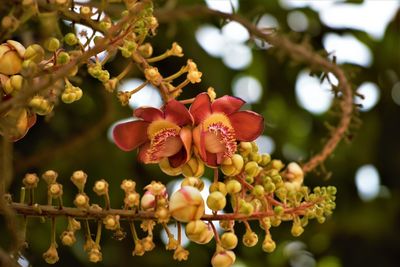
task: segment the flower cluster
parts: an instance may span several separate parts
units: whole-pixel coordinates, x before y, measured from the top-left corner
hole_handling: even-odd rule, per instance
[[[186,176],[200,177],[204,171],[197,171],[199,165],[204,164],[214,168],[232,159],[237,149],[237,142],[242,141],[253,141],[260,135],[263,129],[263,117],[253,111],[239,111],[245,102],[239,98],[225,95],[212,101],[207,93],[201,93],[194,100],[189,109],[177,100],[171,99],[160,109],[149,107],[137,108],[134,113],[138,120],[117,124],[113,131],[114,139],[117,146],[126,151],[139,148],[138,159],[144,163],[159,163],[162,170],[171,175],[178,175],[182,173]],[[199,158],[203,163],[198,163]]]

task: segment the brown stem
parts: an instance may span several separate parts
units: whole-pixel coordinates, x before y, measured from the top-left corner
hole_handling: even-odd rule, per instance
[[[15,202],[13,202],[6,205],[18,214],[26,216],[45,216],[50,217],[69,216],[77,219],[94,220],[102,219],[109,215],[119,215],[121,220],[130,220],[128,221],[137,220],[157,220],[154,212],[147,212],[143,211],[135,212],[131,210],[120,209],[98,210],[83,210],[78,208],[64,207],[61,210],[57,207],[45,205],[40,205],[32,206]],[[264,211],[256,212],[249,216],[247,215],[235,213],[217,214],[204,214],[200,219],[205,221],[222,220],[257,220],[261,218],[275,216],[274,212],[271,210],[269,211]],[[314,202],[306,202],[297,207],[285,208],[284,210],[284,214],[290,214],[303,215],[305,214],[305,210],[322,201],[322,198]],[[0,208],[0,214],[5,212],[4,208]]]
[[[268,34],[264,32],[251,22],[245,18],[239,15],[225,13],[210,9],[204,6],[189,6],[191,7],[176,8],[172,10],[159,10],[154,13],[158,18],[159,22],[170,22],[171,20],[186,19],[192,19],[197,16],[216,16],[228,20],[236,21],[244,26],[249,32],[253,36],[264,40],[278,49],[287,53],[295,61],[306,63],[314,69],[321,70],[328,73],[330,72],[336,76],[339,82],[338,88],[342,93],[340,100],[340,104],[341,116],[338,124],[332,132],[330,137],[323,147],[321,151],[308,160],[302,167],[305,173],[310,172],[325,161],[331,155],[338,144],[344,136],[350,124],[353,111],[353,94],[351,86],[343,70],[337,65],[326,58],[321,56],[309,48],[303,45],[294,43],[286,37],[278,34]]]

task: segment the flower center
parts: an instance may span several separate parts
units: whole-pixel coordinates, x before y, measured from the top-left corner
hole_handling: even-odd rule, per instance
[[[206,149],[211,152],[223,152],[223,158],[228,158],[232,157],[235,152],[237,148],[234,129],[226,125],[221,122],[217,122],[209,125],[207,131],[214,136],[215,136],[220,145],[216,145],[212,140],[214,138],[208,138],[210,142],[206,142]],[[222,151],[220,150],[221,144],[223,147]]]
[[[182,142],[179,136],[179,131],[175,128],[166,128],[160,130],[155,134],[151,140],[150,147],[147,153],[151,161],[157,161],[161,158],[165,157],[169,157],[179,152],[182,147]]]

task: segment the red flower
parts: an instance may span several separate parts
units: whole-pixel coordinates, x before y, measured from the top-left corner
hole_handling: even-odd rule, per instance
[[[133,121],[119,124],[113,129],[113,134],[116,145],[124,151],[128,151],[139,148],[139,152],[138,156],[139,160],[145,163],[159,163],[162,159],[167,158],[171,166],[175,168],[180,166],[187,162],[191,155],[191,148],[192,138],[191,127],[193,123],[193,119],[185,106],[177,100],[170,100],[163,106],[161,110],[153,107],[145,107],[139,108],[134,111],[134,115],[142,120]]]
[[[211,103],[210,99],[207,93],[202,93],[196,97],[189,110],[193,117],[195,125],[193,132],[193,139],[198,153],[203,161],[210,166],[216,166],[221,163],[224,159],[232,157],[237,148],[237,141],[253,141],[263,132],[263,117],[255,112],[249,111],[238,111],[245,102],[242,99],[226,95],[217,99]]]

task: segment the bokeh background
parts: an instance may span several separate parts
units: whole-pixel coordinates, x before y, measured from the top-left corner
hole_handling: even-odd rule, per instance
[[[156,7],[202,4],[221,11],[239,13],[265,29],[274,28],[299,40],[306,38],[316,50],[325,50],[347,70],[354,86],[366,99],[355,98],[356,103],[362,104],[359,114],[360,123],[354,123],[348,142],[342,142],[325,164],[326,170],[308,175],[305,182],[308,186],[334,185],[338,188],[337,207],[332,217],[323,224],[311,222],[302,236],[295,238],[290,235],[290,224],[283,223],[280,227],[272,229],[272,235],[277,244],[277,250],[271,254],[263,253],[260,243],[252,249],[240,245],[235,250],[237,257],[234,267],[283,266],[303,267],[378,266],[399,266],[400,242],[400,14],[398,0],[367,1],[295,0],[202,0],[155,1]],[[328,134],[325,122],[335,123],[335,113],[330,111],[333,100],[329,85],[310,75],[307,66],[279,59],[269,45],[251,37],[243,27],[236,23],[209,18],[194,18],[183,21],[171,21],[160,25],[157,35],[149,40],[153,45],[156,54],[162,53],[176,40],[184,49],[185,57],[181,59],[171,58],[157,64],[164,76],[175,72],[191,57],[203,73],[202,84],[187,88],[181,98],[192,97],[211,86],[215,88],[218,95],[233,94],[247,101],[247,106],[265,116],[265,132],[257,141],[261,150],[285,161],[305,161],[320,149]],[[82,71],[77,81],[84,90],[83,99],[71,105],[61,104],[56,107],[54,115],[39,120],[26,137],[14,145],[15,179],[10,190],[16,198],[25,172],[43,173],[47,169],[57,170],[65,192],[64,203],[71,205],[76,190],[69,181],[72,171],[81,169],[89,173],[88,188],[98,179],[104,178],[110,182],[112,207],[121,207],[123,195],[119,187],[121,180],[128,178],[136,179],[138,189],[155,179],[169,184],[170,189],[179,186],[179,178],[167,177],[155,166],[145,166],[135,162],[136,152],[126,153],[118,149],[111,140],[110,133],[115,122],[132,117],[132,109],[142,105],[161,106],[161,99],[156,90],[150,86],[134,95],[129,107],[121,107],[117,100],[102,89],[101,84]],[[213,241],[207,245],[187,244],[190,254],[189,261],[178,263],[172,260],[172,253],[164,250],[162,234],[156,234],[157,248],[141,257],[131,257],[133,243],[129,237],[122,241],[113,240],[110,232],[105,234],[102,243],[103,261],[96,266],[187,266],[198,267],[209,266],[215,245]],[[24,255],[33,266],[46,266],[40,256],[49,246],[49,222],[43,223],[35,219],[30,221],[28,228],[28,241],[30,245]],[[72,249],[59,246],[60,262],[55,266],[92,266],[82,249],[83,237],[79,234],[78,242]],[[143,75],[135,69],[122,84],[118,90],[132,89],[143,81]],[[127,63],[123,58],[118,57],[106,66],[112,74],[118,74]],[[41,184],[37,201],[44,203],[46,198],[45,185]],[[59,219],[58,234],[67,226],[65,220]],[[91,200],[102,203],[102,199],[90,193]],[[243,225],[237,224],[237,234],[243,234]],[[204,179],[210,179],[212,173],[206,172]],[[255,223],[253,229],[263,235]],[[77,31],[86,29],[78,24]],[[335,77],[329,76],[334,84]]]

